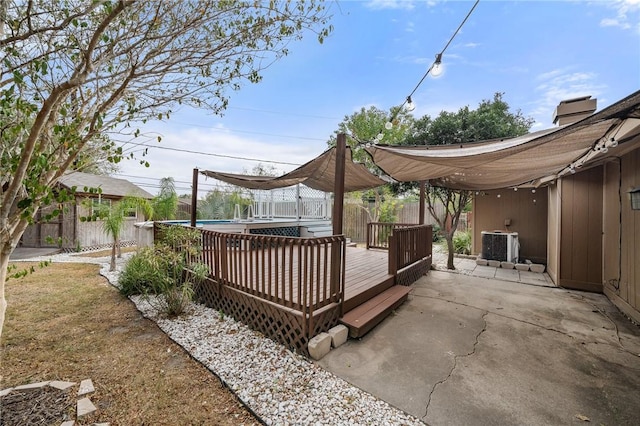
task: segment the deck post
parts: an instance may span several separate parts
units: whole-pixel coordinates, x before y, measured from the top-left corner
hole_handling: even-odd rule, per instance
[[[334,201],[332,222],[334,235],[341,235],[343,232],[343,214],[344,192],[345,186],[344,182],[345,178],[346,136],[344,133],[339,133],[337,137],[335,157],[335,172],[334,195]]]
[[[197,209],[197,200],[198,182],[198,178],[199,170],[196,168],[193,169],[192,186],[192,190],[190,222],[190,227],[196,227]]]
[[[418,224],[423,225],[425,221],[425,198],[426,192],[425,185],[426,187],[425,181],[420,181],[419,184],[420,195],[419,198],[419,219]]]
[[[334,203],[332,215],[333,235],[343,235],[343,210],[345,182],[346,139],[346,135],[340,132],[337,137],[335,156],[335,172],[334,195]],[[332,242],[331,268],[332,284],[332,294],[340,294],[340,303],[339,316],[343,314],[344,295],[343,293],[344,279],[343,275],[344,269],[342,262],[344,260],[343,245]]]
[[[296,213],[296,219],[299,220],[301,219],[301,204],[300,189],[300,185],[299,182],[296,186],[296,203],[295,207]]]

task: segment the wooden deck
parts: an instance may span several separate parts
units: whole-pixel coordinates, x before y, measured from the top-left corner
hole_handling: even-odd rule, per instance
[[[272,249],[264,252],[245,250],[236,251],[232,257],[237,268],[229,268],[236,272],[230,274],[233,281],[257,291],[267,300],[278,300],[291,302],[294,308],[305,303],[300,284],[301,278],[296,275],[302,270],[298,251],[290,251],[290,262],[281,262],[283,258],[280,249]],[[368,250],[364,248],[346,247],[344,313],[349,311],[390,287],[394,284],[394,276],[388,273],[388,252],[384,250]],[[330,290],[324,289],[318,285],[318,280],[324,275],[328,273],[328,269],[318,268],[323,263],[328,253],[320,252],[319,261],[309,270],[304,273],[314,289],[313,296],[314,301],[319,297],[327,297]],[[289,285],[274,285],[282,282],[286,278]],[[265,271],[265,264],[273,264],[267,271]],[[211,256],[209,251],[206,256]]]
[[[340,322],[349,326],[353,336],[362,336],[407,297],[408,288],[396,289],[397,285],[408,286],[427,271],[431,259],[430,234],[430,227],[422,225],[394,230],[389,237],[389,250],[382,250],[347,247],[344,235],[307,238],[300,238],[247,234],[231,234],[202,229],[202,257],[197,258],[209,267],[210,277],[196,287],[196,299],[213,308],[231,316],[294,350],[307,354],[307,344],[312,337],[328,330]],[[345,314],[359,307],[363,307],[345,319]],[[355,325],[349,325],[350,318]]]
[[[369,250],[362,248],[347,247],[346,252],[345,277],[345,291],[344,312],[347,312],[370,299],[379,293],[394,285],[394,276],[388,273],[388,252],[383,250]]]

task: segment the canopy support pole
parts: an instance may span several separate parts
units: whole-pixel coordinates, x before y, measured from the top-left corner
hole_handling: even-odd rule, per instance
[[[197,209],[197,200],[198,182],[198,178],[199,170],[196,168],[193,169],[192,186],[191,208],[190,221],[190,227],[196,227]]]
[[[425,190],[426,185],[425,181],[420,181],[419,184],[420,195],[419,198],[419,225],[423,225],[425,221],[425,202],[426,188]]]
[[[334,201],[332,222],[333,228],[333,235],[339,235],[343,234],[343,209],[345,185],[345,180],[346,136],[343,132],[337,135],[336,149],[334,195]]]

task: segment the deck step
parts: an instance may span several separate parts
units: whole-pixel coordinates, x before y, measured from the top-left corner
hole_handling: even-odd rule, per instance
[[[349,335],[354,338],[361,337],[373,328],[378,324],[406,300],[412,287],[398,285],[394,285],[361,305],[347,312],[339,321],[349,328]]]

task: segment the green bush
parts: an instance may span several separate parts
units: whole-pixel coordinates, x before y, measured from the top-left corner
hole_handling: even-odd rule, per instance
[[[471,253],[471,233],[468,231],[455,231],[453,238],[453,244],[455,253],[460,254],[465,254],[467,255]]]
[[[153,247],[145,247],[140,250],[129,259],[119,278],[119,284],[121,293],[126,296],[148,293],[157,287],[157,283],[162,280],[166,273],[158,267],[161,260],[160,256]]]
[[[134,255],[128,262],[120,276],[119,283],[123,294],[127,295],[140,294],[157,310],[166,315],[173,316],[181,314],[186,308],[193,297],[195,284],[202,282],[209,274],[208,266],[198,262],[201,253],[200,232],[194,229],[180,226],[170,226],[162,229],[162,239],[152,248],[145,248]]]

